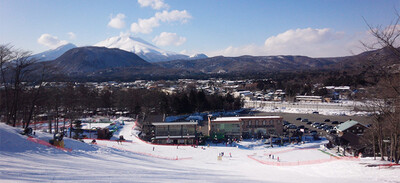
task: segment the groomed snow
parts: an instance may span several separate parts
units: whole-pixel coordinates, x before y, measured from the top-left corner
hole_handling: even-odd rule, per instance
[[[340,159],[318,163],[290,166],[281,166],[269,165],[261,162],[277,162],[276,158],[271,160],[267,155],[272,154],[280,157],[280,162],[305,162],[315,160],[329,160],[330,156],[326,153],[321,152],[318,147],[326,141],[272,148],[259,141],[244,141],[233,147],[221,145],[200,146],[196,148],[189,146],[165,146],[148,144],[136,138],[137,133],[132,122],[125,122],[124,127],[111,139],[115,139],[122,134],[127,141],[119,145],[116,141],[102,140],[97,140],[97,145],[89,144],[90,140],[85,140],[85,143],[66,138],[65,143],[66,148],[71,148],[71,152],[61,150],[27,141],[27,137],[18,134],[19,130],[0,123],[0,182],[325,182],[400,182],[400,168],[389,168],[365,167],[369,164],[379,164],[384,162],[372,160],[368,158],[345,160]],[[40,132],[36,132],[36,138],[43,140],[49,140],[53,135]],[[221,161],[217,157],[220,152],[225,152]]]

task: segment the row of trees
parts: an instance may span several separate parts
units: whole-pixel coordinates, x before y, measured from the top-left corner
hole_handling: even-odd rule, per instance
[[[104,89],[100,90],[80,84],[69,83],[61,87],[52,87],[44,85],[38,85],[35,87],[27,87],[19,91],[20,99],[14,102],[19,106],[13,117],[9,115],[8,105],[9,100],[0,100],[1,114],[6,122],[11,121],[9,124],[15,125],[17,121],[23,121],[25,127],[29,127],[29,123],[36,114],[46,113],[51,118],[57,121],[61,116],[72,120],[85,115],[104,114],[113,114],[117,111],[127,111],[133,116],[147,114],[162,114],[171,115],[186,114],[196,112],[240,109],[242,105],[241,100],[230,95],[222,96],[214,94],[209,95],[202,91],[189,90],[169,95],[158,90],[138,89]],[[8,94],[5,90],[1,90],[0,95],[5,98]],[[33,98],[35,101],[32,107]]]

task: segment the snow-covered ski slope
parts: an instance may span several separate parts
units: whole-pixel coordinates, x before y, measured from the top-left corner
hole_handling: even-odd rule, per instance
[[[386,163],[365,158],[360,159],[340,158],[331,157],[328,152],[322,152],[318,146],[326,141],[279,147],[269,148],[260,141],[245,141],[240,143],[235,147],[220,145],[200,146],[196,148],[189,146],[171,146],[153,145],[142,141],[135,136],[137,132],[134,127],[134,123],[125,123],[124,127],[111,139],[115,139],[122,134],[127,141],[120,144],[112,140],[97,140],[97,145],[91,144],[89,138],[85,143],[65,138],[65,147],[72,151],[66,151],[28,141],[26,136],[18,135],[19,130],[0,123],[0,182],[325,182],[400,182],[400,168],[389,168],[367,167],[365,165]],[[46,141],[51,138],[51,134],[36,132],[35,138]],[[224,151],[223,160],[218,160],[217,155]],[[274,154],[274,159],[268,157]]]

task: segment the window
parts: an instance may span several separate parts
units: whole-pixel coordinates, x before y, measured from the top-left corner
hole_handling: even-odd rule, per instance
[[[264,119],[263,121],[263,125],[266,125],[266,121]]]
[[[273,120],[270,120],[270,124],[272,125],[273,124]]]
[[[250,119],[249,122],[249,126],[252,125],[252,121]]]
[[[256,120],[255,123],[255,125],[258,125],[258,120]]]

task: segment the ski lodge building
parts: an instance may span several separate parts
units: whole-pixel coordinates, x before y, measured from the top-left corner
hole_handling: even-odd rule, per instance
[[[154,126],[152,142],[154,143],[161,144],[197,144],[197,130],[198,122],[160,122],[151,124]]]
[[[260,138],[266,136],[277,136],[282,135],[283,131],[283,117],[279,116],[245,116],[241,117],[218,117],[214,119],[209,119],[208,127],[209,137],[216,137],[221,138],[222,135],[226,138]]]

